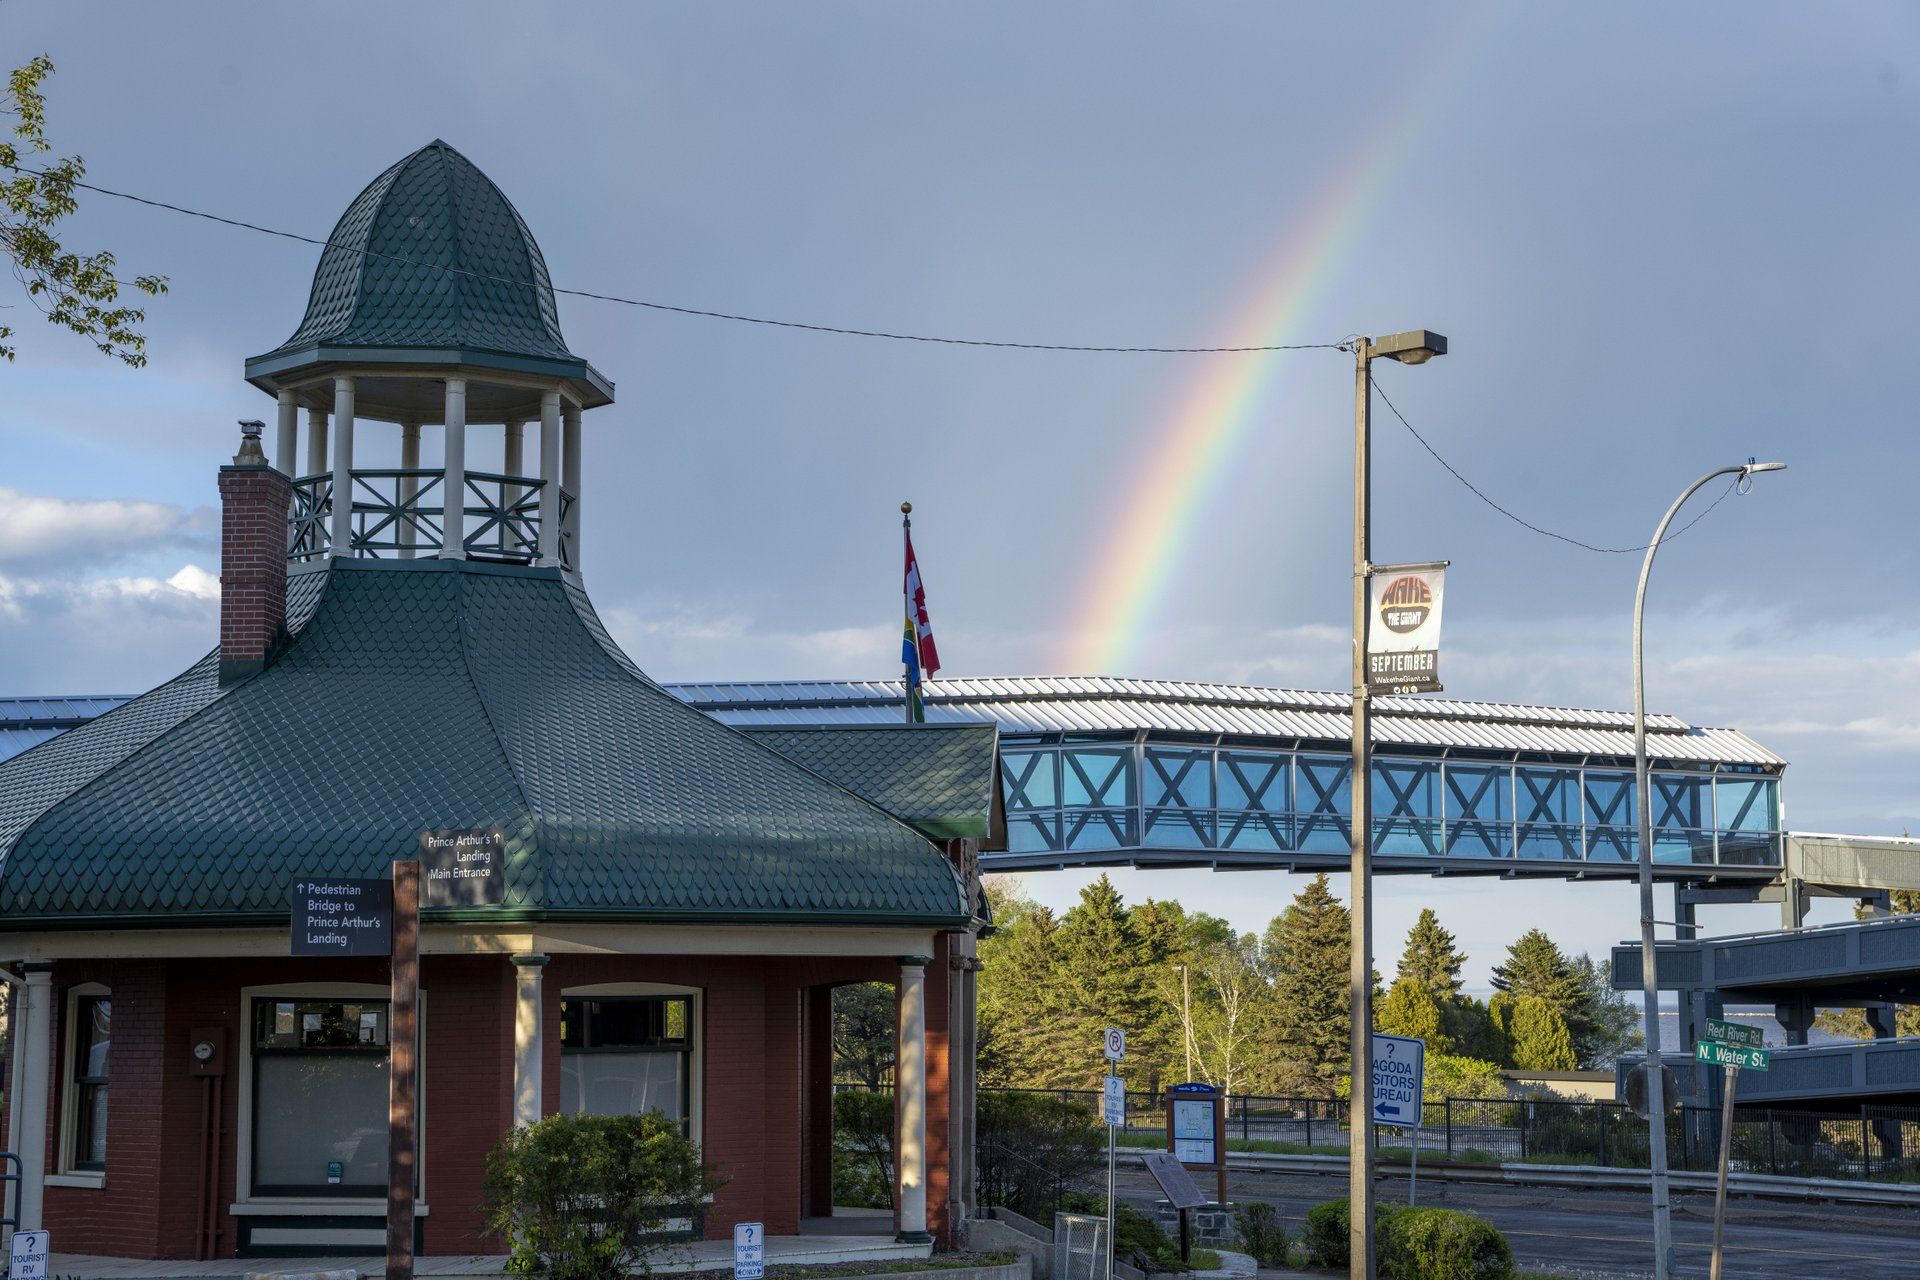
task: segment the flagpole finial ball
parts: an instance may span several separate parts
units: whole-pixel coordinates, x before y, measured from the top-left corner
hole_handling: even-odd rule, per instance
[[[900,507],[901,512],[904,514],[910,514],[912,510],[912,506],[911,502],[903,502]]]

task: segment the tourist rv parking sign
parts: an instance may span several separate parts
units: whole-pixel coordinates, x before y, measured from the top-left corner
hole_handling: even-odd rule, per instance
[[[1368,688],[1375,694],[1404,694],[1442,691],[1437,666],[1446,561],[1425,564],[1371,567],[1370,574],[1370,604],[1366,640]]]

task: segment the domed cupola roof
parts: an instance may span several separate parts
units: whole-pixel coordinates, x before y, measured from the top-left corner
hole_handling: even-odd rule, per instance
[[[321,371],[320,365],[457,365],[579,380],[586,406],[611,402],[612,385],[569,349],[560,330],[554,293],[542,253],[523,219],[496,184],[461,153],[437,139],[386,169],[353,200],[334,228],[316,269],[305,316],[291,337],[275,350],[247,361],[247,379],[270,393]]]

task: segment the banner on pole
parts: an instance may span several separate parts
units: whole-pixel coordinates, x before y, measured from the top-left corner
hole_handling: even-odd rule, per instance
[[[1439,693],[1443,688],[1437,671],[1446,561],[1423,564],[1372,566],[1369,572],[1370,602],[1366,645],[1368,691],[1379,694]]]

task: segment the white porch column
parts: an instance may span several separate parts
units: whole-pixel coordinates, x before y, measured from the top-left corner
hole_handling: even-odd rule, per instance
[[[898,1000],[895,1087],[899,1148],[896,1161],[897,1201],[899,1208],[898,1239],[904,1242],[924,1242],[932,1239],[927,1230],[927,1169],[926,1146],[927,1084],[925,971],[932,958],[925,956],[902,956]]]
[[[510,420],[504,424],[503,457],[502,472],[510,476],[524,475],[524,421]],[[514,531],[507,520],[500,523],[498,544],[503,553],[518,550]],[[519,485],[503,485],[501,504],[510,511],[523,492]]]
[[[563,409],[563,489],[572,496],[572,505],[562,527],[569,550],[566,558],[575,572],[579,572],[581,561],[580,531],[582,470],[581,447],[581,411],[578,405],[568,402]]]
[[[417,469],[420,465],[421,425],[416,422],[402,422],[401,427],[400,456],[399,465],[402,470]],[[418,530],[409,515],[398,520],[398,540],[401,545],[401,558],[414,558],[417,553]],[[397,487],[397,492],[402,508],[406,509],[418,492],[418,479],[414,477],[401,477]]]
[[[308,409],[308,430],[305,475],[317,475],[327,470],[328,448],[328,416],[326,411],[321,409]]]
[[[349,556],[353,554],[351,546],[353,495],[352,469],[353,455],[355,383],[351,378],[342,377],[334,379],[333,467],[330,553],[334,556]]]
[[[515,1037],[513,1098],[513,1116],[516,1127],[537,1123],[542,1117],[542,1064],[543,1060],[542,995],[542,971],[549,958],[544,955],[512,956],[516,974]]]
[[[538,563],[544,566],[557,566],[559,562],[559,490],[561,482],[560,435],[560,399],[558,391],[547,391],[541,397],[540,477],[542,484],[539,498]]]
[[[445,384],[445,421],[443,499],[443,539],[438,556],[449,559],[465,559],[465,483],[466,379],[448,378]]]
[[[51,964],[22,964],[25,979],[16,1008],[20,1024],[11,1030],[22,1063],[16,1073],[19,1091],[12,1110],[9,1139],[19,1159],[22,1179],[19,1190],[20,1221],[22,1230],[41,1229],[43,1222],[45,1162],[48,1143],[49,1101],[52,1064],[51,1039],[52,1003]]]
[[[296,475],[297,427],[298,411],[293,390],[282,390],[277,394],[278,414],[276,442],[272,462],[275,467],[290,478]]]

